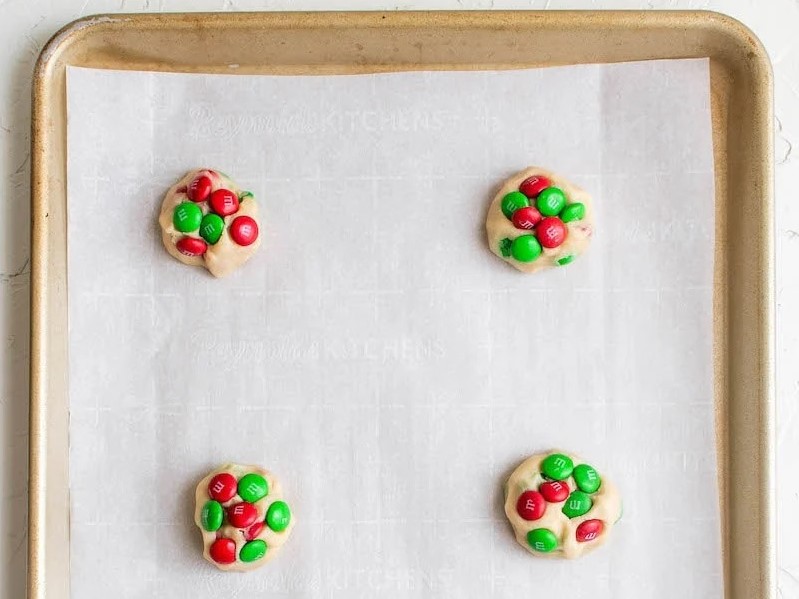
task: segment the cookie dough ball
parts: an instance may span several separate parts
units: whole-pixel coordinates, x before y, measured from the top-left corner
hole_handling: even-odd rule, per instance
[[[213,471],[199,482],[196,492],[195,522],[201,531],[204,545],[203,556],[222,571],[246,571],[260,567],[274,557],[289,537],[294,521],[289,505],[283,499],[279,483],[273,475],[260,467],[234,464],[228,464]]]
[[[232,272],[250,258],[260,245],[258,206],[252,193],[240,189],[225,175],[215,170],[201,169],[188,173],[167,191],[163,201],[159,218],[164,246],[170,254],[185,264],[206,267],[215,277],[222,277]]]
[[[519,270],[528,273],[569,264],[587,249],[594,227],[591,197],[587,193],[556,174],[537,167],[530,167],[508,179],[493,199],[488,211],[486,226],[489,246],[492,252]]]
[[[545,557],[576,558],[603,545],[622,513],[622,502],[616,487],[593,467],[576,456],[560,451],[535,455],[525,460],[510,476],[505,486],[505,512],[513,528],[518,543],[534,555]]]

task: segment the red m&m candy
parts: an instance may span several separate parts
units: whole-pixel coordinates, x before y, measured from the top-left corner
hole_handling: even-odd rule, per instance
[[[209,177],[202,175],[192,180],[187,189],[187,194],[190,200],[197,202],[205,201],[211,193],[212,185],[211,179]]]
[[[237,195],[228,189],[218,189],[212,193],[209,202],[212,210],[221,216],[227,216],[233,214],[239,210],[239,200]]]
[[[210,480],[208,487],[208,492],[211,498],[222,503],[229,501],[236,494],[237,486],[237,481],[235,477],[228,473],[219,473]]]
[[[177,250],[181,253],[188,256],[198,256],[203,254],[207,251],[207,246],[206,242],[200,239],[189,237],[184,237],[176,243]]]
[[[552,503],[558,503],[564,501],[568,498],[570,492],[567,483],[560,481],[550,481],[544,483],[539,486],[539,491],[546,501]]]
[[[535,207],[527,206],[516,210],[512,215],[512,222],[517,229],[533,229],[538,222],[542,219],[542,215]]]
[[[540,519],[544,514],[546,507],[546,503],[542,494],[537,491],[531,490],[527,490],[520,495],[517,501],[517,513],[525,520],[531,521]]]
[[[241,502],[235,504],[228,508],[228,519],[231,525],[237,528],[246,528],[252,525],[256,520],[258,516],[256,507],[252,504],[245,502]]]
[[[264,527],[264,522],[260,521],[262,522],[257,522],[248,528],[244,533],[245,539],[249,541],[253,540],[258,537],[258,536]]]
[[[604,524],[601,520],[593,519],[581,523],[576,530],[576,538],[578,542],[587,542],[596,539],[602,532],[604,528]]]
[[[545,189],[551,186],[551,182],[548,178],[538,175],[530,176],[522,182],[519,187],[519,191],[529,198],[535,198]]]
[[[541,220],[536,227],[535,232],[537,238],[541,245],[546,248],[554,248],[559,246],[565,241],[567,234],[567,229],[563,222],[557,217],[546,217]]]
[[[229,228],[229,232],[231,237],[238,245],[247,246],[253,243],[258,238],[258,226],[254,219],[248,216],[239,216],[233,220]]]
[[[235,543],[232,539],[224,538],[217,538],[212,544],[209,549],[210,557],[216,562],[222,564],[228,564],[233,563],[236,559],[236,547]]]

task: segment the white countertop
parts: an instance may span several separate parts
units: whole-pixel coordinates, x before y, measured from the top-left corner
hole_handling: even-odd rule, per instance
[[[344,9],[412,10],[417,9],[704,9],[724,12],[741,20],[759,36],[771,56],[775,72],[777,309],[777,377],[778,417],[777,421],[778,519],[778,582],[781,597],[799,599],[799,476],[792,476],[799,450],[799,425],[798,421],[799,376],[794,368],[799,361],[799,277],[792,279],[788,265],[799,256],[799,202],[792,202],[792,190],[799,188],[799,156],[792,151],[799,138],[799,3],[795,0],[501,0],[418,0],[400,4],[386,1],[264,0],[0,0],[0,39],[4,39],[4,50],[0,55],[0,77],[2,81],[0,107],[0,138],[3,147],[0,175],[3,200],[0,204],[0,339],[2,343],[2,373],[0,377],[0,532],[0,597],[24,597],[26,541],[27,413],[29,340],[29,173],[30,79],[35,61],[46,40],[61,26],[83,15],[114,12],[147,12]]]

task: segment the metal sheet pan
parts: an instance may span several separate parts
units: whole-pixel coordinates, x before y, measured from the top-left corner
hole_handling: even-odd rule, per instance
[[[39,58],[33,81],[32,157],[32,286],[30,444],[29,598],[69,598],[69,418],[67,389],[66,70],[67,65],[98,68],[236,74],[328,74],[430,69],[495,69],[672,58],[710,57],[716,185],[714,379],[726,596],[732,599],[775,598],[773,311],[773,109],[771,67],[764,49],[751,32],[733,19],[711,12],[500,12],[465,12],[262,13],[115,15],[89,17],[68,25],[51,39]]]

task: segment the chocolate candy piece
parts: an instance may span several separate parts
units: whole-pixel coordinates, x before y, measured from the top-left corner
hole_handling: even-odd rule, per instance
[[[516,191],[508,193],[504,196],[501,202],[501,208],[504,215],[509,219],[511,219],[514,212],[519,209],[524,207],[529,206],[529,200],[523,193]]]
[[[252,192],[248,191],[242,191],[239,195],[239,201],[242,202],[246,199],[252,198],[254,197]]]
[[[538,222],[542,219],[542,216],[536,208],[531,206],[527,206],[519,209],[514,212],[511,219],[514,225],[518,229],[533,229]]]
[[[176,249],[181,253],[187,256],[198,256],[204,254],[207,250],[207,243],[201,239],[189,237],[182,237],[176,244]]]
[[[593,502],[591,498],[588,494],[581,491],[573,491],[570,495],[563,507],[562,511],[567,517],[572,518],[578,517],[587,513],[591,509]]]
[[[234,540],[222,537],[215,540],[209,548],[209,552],[212,559],[216,562],[222,564],[228,564],[233,563],[236,559],[236,546]]]
[[[565,194],[560,188],[554,187],[549,187],[541,192],[537,197],[536,206],[543,216],[553,216],[558,215],[565,206],[567,202]]]
[[[559,246],[565,241],[567,234],[567,229],[561,220],[557,217],[552,216],[542,219],[538,224],[535,230],[537,238],[541,245],[546,248],[554,248]]]
[[[520,262],[531,262],[538,258],[542,252],[541,245],[534,235],[522,235],[513,240],[511,247],[511,253],[512,257]]]
[[[573,476],[578,488],[585,493],[594,493],[601,487],[601,478],[594,468],[587,464],[580,464],[574,467]]]
[[[585,215],[585,206],[581,203],[578,202],[567,205],[560,213],[560,218],[565,223],[583,219]]]
[[[562,481],[570,477],[573,471],[574,466],[571,458],[563,454],[554,453],[547,456],[541,463],[541,470],[544,476],[552,480]]]
[[[228,473],[220,473],[213,477],[208,484],[208,492],[211,498],[222,503],[226,502],[233,498],[236,492],[237,484],[235,477]]]
[[[224,220],[216,214],[208,213],[202,219],[200,227],[200,236],[207,242],[212,245],[216,244],[219,240],[224,229]]]
[[[268,493],[268,484],[265,478],[258,474],[252,473],[248,473],[239,480],[238,485],[238,494],[246,502],[254,503],[266,496]]]
[[[243,529],[248,527],[256,521],[258,515],[256,507],[250,503],[246,502],[241,502],[233,505],[228,508],[228,519],[231,525],[237,528]]]
[[[203,217],[201,208],[192,202],[182,202],[175,207],[173,214],[173,225],[177,231],[185,233],[191,232],[197,230],[200,226]]]
[[[252,562],[262,558],[266,554],[267,546],[263,540],[258,539],[245,543],[239,554],[240,559],[244,562]]]
[[[193,179],[187,188],[186,192],[189,199],[195,202],[201,202],[207,199],[211,192],[212,186],[212,182],[210,178],[204,175],[202,175]]]
[[[202,526],[206,531],[213,532],[219,529],[223,522],[223,509],[220,503],[214,500],[210,500],[204,504],[201,514],[201,520]]]
[[[531,490],[527,490],[520,495],[517,504],[517,512],[522,519],[532,521],[540,519],[544,514],[546,507],[546,502],[542,494],[537,491]]]
[[[234,219],[229,228],[229,232],[231,237],[238,245],[245,246],[251,245],[258,238],[258,226],[254,219],[247,216],[239,216]]]
[[[500,242],[499,246],[500,252],[503,257],[511,257],[512,240],[508,238],[503,238]]]
[[[519,187],[519,191],[529,198],[536,198],[542,191],[551,186],[551,181],[546,177],[538,175],[534,175],[529,177],[522,182]]]
[[[239,199],[237,195],[228,189],[218,189],[212,193],[209,202],[212,210],[216,213],[222,216],[227,216],[233,214],[239,210]]]
[[[565,501],[569,495],[569,488],[565,481],[550,481],[541,484],[539,487],[539,491],[546,501],[552,503],[559,503]]]
[[[288,505],[283,501],[276,501],[271,504],[267,511],[266,517],[266,521],[269,528],[276,532],[282,532],[288,527],[291,519],[291,513]]]
[[[244,531],[244,536],[246,540],[250,541],[258,537],[264,527],[264,522],[257,522]]]
[[[558,265],[566,265],[570,263],[574,260],[575,256],[570,254],[563,257],[557,260]]]
[[[581,523],[576,530],[576,538],[578,542],[586,542],[594,540],[601,534],[604,529],[604,524],[601,520],[593,519]]]
[[[551,530],[544,528],[540,528],[529,531],[527,535],[527,542],[533,550],[544,553],[550,552],[556,549],[558,545],[557,537]]]

